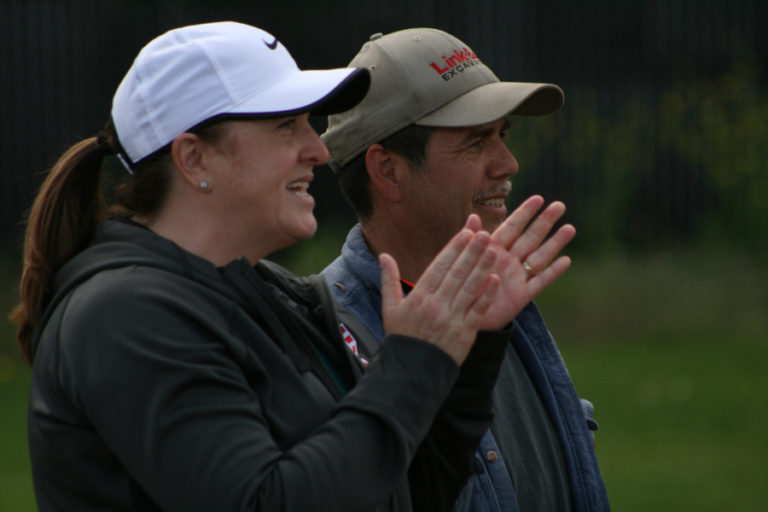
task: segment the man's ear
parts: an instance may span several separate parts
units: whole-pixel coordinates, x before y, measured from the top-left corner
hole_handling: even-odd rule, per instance
[[[204,143],[196,134],[185,132],[178,136],[174,140],[171,145],[171,154],[174,163],[185,183],[189,183],[193,188],[205,191],[209,189],[210,183],[210,173],[205,164]]]
[[[372,144],[365,153],[365,159],[366,169],[370,179],[372,187],[377,195],[381,196],[385,200],[391,202],[400,202],[402,197],[402,190],[404,173],[410,173],[407,160],[400,155],[396,153],[389,151],[379,144]]]

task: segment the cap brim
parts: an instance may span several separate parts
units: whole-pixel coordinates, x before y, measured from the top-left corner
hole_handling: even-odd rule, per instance
[[[473,89],[440,108],[417,120],[415,124],[424,126],[447,127],[473,126],[493,121],[510,114],[531,116],[551,114],[561,108],[564,102],[563,91],[555,84],[503,82],[494,82]]]
[[[363,68],[340,68],[325,70],[306,70],[291,74],[282,80],[274,84],[267,90],[261,91],[251,99],[244,102],[231,111],[230,114],[249,115],[256,117],[272,117],[309,112],[324,115],[337,113],[350,109],[364,98],[370,85],[370,76],[368,70]]]

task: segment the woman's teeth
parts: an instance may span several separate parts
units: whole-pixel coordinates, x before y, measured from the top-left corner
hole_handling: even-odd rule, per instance
[[[288,185],[288,190],[296,194],[301,195],[308,195],[309,182],[303,181],[299,182],[294,182]]]

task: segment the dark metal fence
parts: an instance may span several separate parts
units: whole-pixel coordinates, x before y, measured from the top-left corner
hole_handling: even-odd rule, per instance
[[[515,188],[520,195],[535,191],[568,201],[585,243],[628,247],[672,240],[687,240],[715,230],[745,240],[759,239],[765,231],[755,217],[768,214],[768,172],[759,171],[768,164],[765,85],[768,39],[763,34],[768,16],[768,4],[757,0],[655,0],[646,2],[498,0],[395,1],[391,0],[266,1],[188,1],[0,0],[0,245],[17,248],[21,235],[20,223],[44,172],[68,145],[99,130],[108,114],[113,90],[141,46],[161,31],[184,24],[229,18],[260,26],[278,35],[302,67],[344,66],[370,34],[414,26],[431,26],[450,31],[468,43],[503,79],[556,82],[566,91],[566,108],[547,119],[523,120],[513,128],[510,144],[523,167]],[[321,173],[314,186],[320,218],[351,218],[329,173]]]

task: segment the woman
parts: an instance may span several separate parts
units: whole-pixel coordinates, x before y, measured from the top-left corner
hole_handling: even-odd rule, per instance
[[[381,510],[409,507],[405,471],[451,386],[477,326],[459,326],[460,336],[442,336],[451,324],[431,326],[437,341],[456,339],[455,361],[431,344],[405,337],[394,338],[362,378],[361,367],[344,345],[333,322],[333,312],[312,286],[257,263],[268,253],[314,235],[313,199],[307,193],[314,165],[325,163],[328,153],[308,123],[308,112],[333,113],[359,102],[368,87],[366,70],[298,71],[286,49],[271,34],[231,22],[178,28],[145,46],[115,93],[111,121],[103,135],[79,143],[60,159],[42,188],[29,219],[21,308],[17,314],[24,353],[34,365],[30,407],[30,445],[39,509],[286,509]],[[466,235],[454,246],[452,255],[465,247],[463,278],[474,283],[480,300],[459,304],[473,318],[487,306],[497,283],[488,277],[491,255],[482,256],[488,237]],[[114,150],[134,174],[118,195],[128,217],[100,223],[99,170],[102,157]],[[407,320],[414,308],[399,307],[396,313]],[[408,376],[418,370],[430,379]]]
[[[26,237],[21,306],[14,312],[23,354],[33,366],[29,413],[29,439],[35,489],[39,510],[411,510],[415,498],[437,510],[449,510],[470,467],[473,449],[490,422],[490,394],[508,332],[476,332],[500,285],[489,234],[478,230],[476,217],[445,248],[406,299],[399,294],[397,268],[393,258],[382,255],[385,321],[389,335],[380,352],[359,357],[342,341],[335,309],[321,280],[299,278],[262,259],[272,252],[314,235],[313,199],[307,192],[314,166],[325,162],[329,154],[308,122],[309,112],[325,114],[349,108],[362,98],[368,87],[367,70],[300,71],[277,38],[257,28],[231,22],[186,26],[161,35],[142,49],[115,93],[110,120],[102,134],[74,145],[51,170],[31,210]],[[119,208],[105,221],[98,177],[104,156],[115,152],[132,175],[117,191]]]

